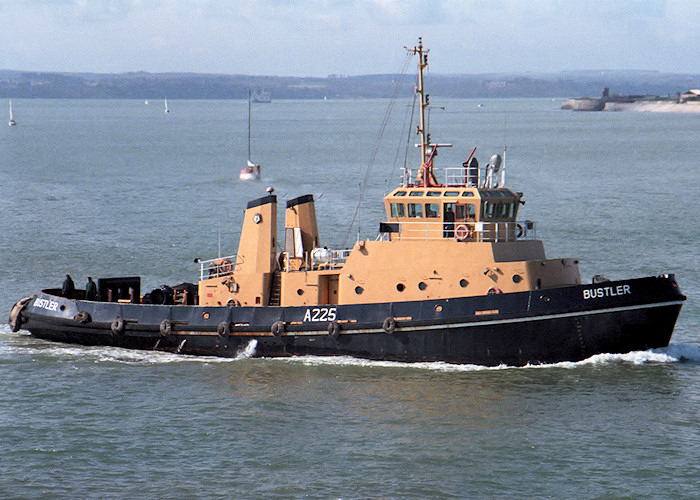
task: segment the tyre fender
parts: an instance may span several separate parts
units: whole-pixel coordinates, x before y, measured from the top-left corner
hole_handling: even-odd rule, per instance
[[[161,337],[164,338],[169,336],[172,332],[172,321],[168,319],[165,319],[160,323],[159,328],[159,332]]]
[[[327,330],[328,334],[331,338],[336,339],[339,337],[341,330],[341,326],[337,321],[333,321],[329,323],[328,322]]]
[[[388,334],[392,334],[396,329],[397,325],[396,320],[392,317],[388,317],[383,321],[382,325],[382,329]]]
[[[37,296],[33,295],[32,296],[26,297],[17,302],[13,307],[10,314],[8,322],[13,332],[16,332],[20,330],[21,326],[25,321],[22,315],[23,310],[27,307],[27,305]]]
[[[231,329],[231,325],[230,322],[224,321],[218,324],[217,331],[218,335],[224,338],[228,337],[230,334]]]
[[[116,318],[112,321],[111,325],[111,329],[114,334],[120,335],[124,333],[125,329],[125,320],[122,318]]]
[[[73,318],[73,320],[77,322],[77,323],[84,324],[88,323],[92,321],[91,315],[86,311],[79,311]]]
[[[271,328],[271,332],[274,336],[279,337],[283,335],[284,335],[286,329],[285,327],[285,323],[282,321],[277,321],[272,324]]]

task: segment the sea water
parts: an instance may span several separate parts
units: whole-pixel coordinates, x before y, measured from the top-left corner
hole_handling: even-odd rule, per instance
[[[254,343],[235,360],[49,343],[0,325],[0,497],[65,498],[180,498],[187,497],[264,498],[695,497],[700,484],[700,173],[700,116],[645,113],[576,113],[559,110],[559,99],[455,100],[434,98],[430,118],[432,141],[454,145],[440,149],[437,166],[460,166],[474,147],[480,164],[506,149],[506,181],[510,188],[525,194],[519,218],[533,220],[549,257],[577,257],[584,281],[599,273],[613,280],[674,272],[687,298],[669,348],[617,355],[601,354],[582,362],[520,368],[376,362],[347,358],[254,359]],[[245,204],[273,187],[280,203],[307,193],[315,196],[322,245],[337,248],[375,237],[383,215],[382,196],[398,184],[406,157],[414,169],[418,160],[409,98],[390,106],[387,100],[278,101],[252,106],[252,160],[262,165],[263,181],[242,183],[237,177],[247,158],[247,101],[169,101],[170,115],[159,104],[133,100],[19,100],[13,102],[17,127],[0,126],[0,310],[6,318],[15,301],[42,288],[59,286],[68,273],[81,289],[87,277],[142,276],[142,290],[198,280],[199,270],[193,259],[235,254]]]

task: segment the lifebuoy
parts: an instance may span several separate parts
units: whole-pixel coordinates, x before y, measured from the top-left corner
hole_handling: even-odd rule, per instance
[[[397,326],[396,321],[393,317],[388,317],[383,321],[382,326],[383,330],[388,334],[392,334],[395,330]]]
[[[166,319],[160,323],[159,330],[160,336],[164,338],[168,336],[172,333],[172,323],[170,320]]]
[[[340,324],[335,321],[333,321],[328,324],[327,330],[330,337],[334,339],[337,339],[340,334],[341,328]]]
[[[457,239],[461,241],[465,240],[471,235],[471,231],[469,227],[463,224],[461,224],[456,227],[455,234]]]
[[[495,287],[491,287],[487,290],[487,294],[490,295],[497,294],[501,294],[502,292],[499,288]]]
[[[241,305],[239,301],[238,300],[234,298],[230,298],[227,302],[227,306],[230,307],[240,307]]]
[[[230,322],[228,322],[224,321],[224,322],[219,323],[217,330],[219,336],[224,337],[224,338],[229,336],[230,334]]]
[[[79,311],[73,318],[74,321],[81,324],[85,324],[91,321],[92,319],[90,315],[87,311]]]
[[[271,329],[271,333],[275,336],[277,337],[282,336],[285,332],[285,323],[282,321],[277,321],[272,324]]]
[[[219,272],[222,274],[226,273],[230,273],[233,269],[233,265],[229,259],[224,259],[219,262]]]
[[[111,326],[111,328],[112,332],[118,335],[124,333],[125,329],[125,323],[124,319],[120,318],[116,318],[112,321]]]

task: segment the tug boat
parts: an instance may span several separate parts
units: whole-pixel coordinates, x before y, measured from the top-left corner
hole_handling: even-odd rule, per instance
[[[524,195],[505,186],[505,164],[498,154],[482,167],[471,157],[461,166],[436,170],[437,149],[450,145],[431,143],[425,121],[427,98],[423,86],[423,73],[428,64],[428,52],[420,42],[408,52],[418,57],[420,168],[405,170],[401,184],[384,197],[387,220],[380,223],[377,239],[357,241],[352,248],[336,250],[321,246],[313,195],[308,194],[286,201],[282,242],[278,249],[277,197],[269,187],[266,195],[247,203],[237,255],[199,261],[199,283],[162,287],[142,295],[140,277],[98,278],[96,299],[87,301],[83,289],[66,298],[60,289],[47,289],[18,301],[8,319],[13,331],[24,329],[39,338],[63,342],[153,350],[185,354],[235,357],[245,353],[260,357],[307,355],[328,356],[343,355],[376,360],[517,366],[582,360],[599,353],[619,353],[668,346],[684,298],[673,274],[612,281],[596,276],[591,283],[582,283],[576,258],[547,258],[533,222],[516,219]]]

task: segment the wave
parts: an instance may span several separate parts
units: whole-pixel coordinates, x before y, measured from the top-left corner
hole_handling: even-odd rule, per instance
[[[643,351],[634,351],[622,354],[599,354],[577,362],[563,362],[547,364],[529,364],[522,367],[516,367],[507,365],[489,366],[462,364],[454,364],[442,362],[418,362],[412,363],[389,361],[379,361],[367,360],[345,356],[332,357],[308,356],[285,358],[273,358],[282,362],[312,365],[366,366],[411,368],[445,372],[456,372],[494,370],[514,370],[560,368],[573,368],[590,365],[600,365],[618,363],[629,363],[637,365],[659,363],[700,362],[700,346],[692,344],[672,344],[664,348],[654,349]]]

